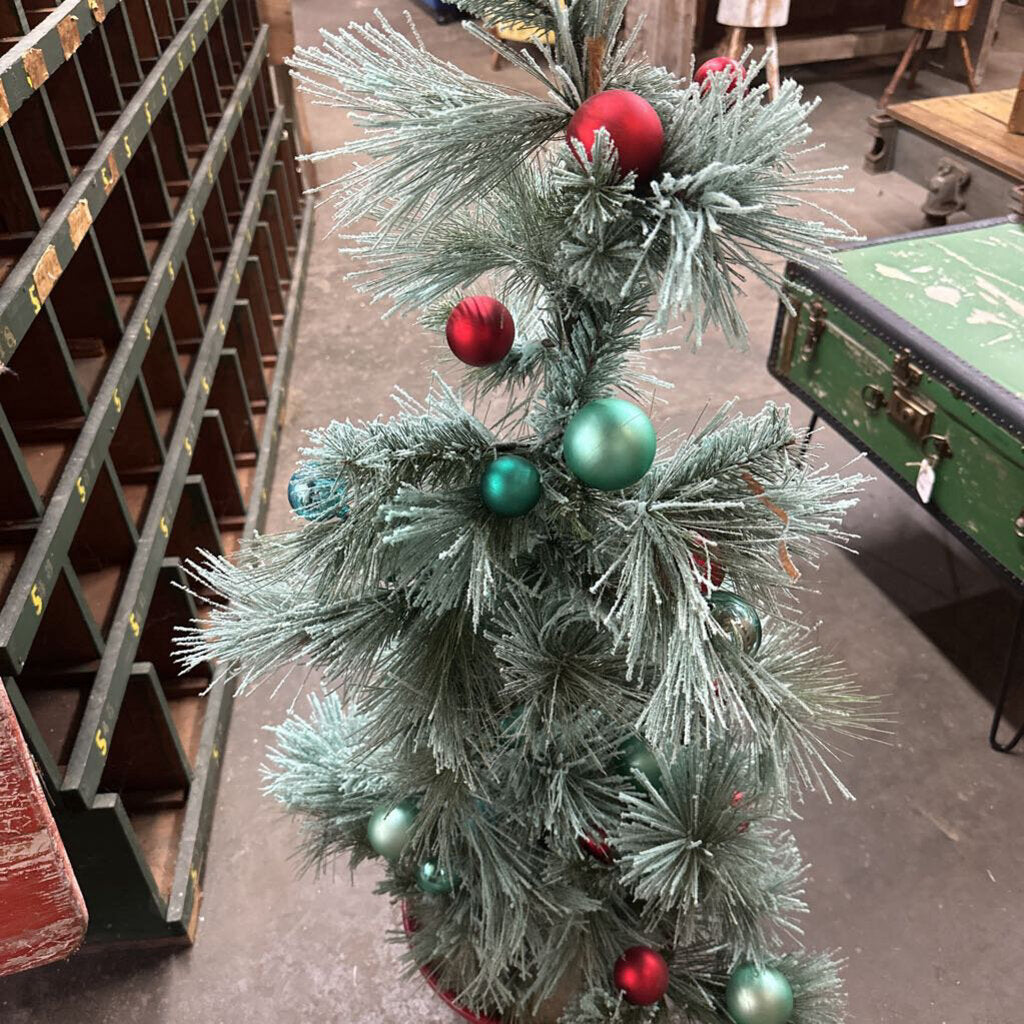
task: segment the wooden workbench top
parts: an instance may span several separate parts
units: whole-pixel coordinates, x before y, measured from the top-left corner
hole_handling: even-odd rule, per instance
[[[1016,93],[1012,88],[998,91],[925,99],[893,105],[887,111],[894,119],[938,140],[951,149],[960,151],[1019,181],[1024,181],[1024,136],[1011,134],[1007,126]]]

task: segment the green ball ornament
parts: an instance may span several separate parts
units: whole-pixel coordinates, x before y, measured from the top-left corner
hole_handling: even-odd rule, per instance
[[[734,593],[718,590],[709,597],[712,618],[721,626],[730,642],[749,656],[756,654],[761,644],[762,636],[762,628],[759,616],[751,604]]]
[[[635,483],[647,473],[655,458],[657,440],[653,425],[642,409],[630,402],[619,398],[604,398],[587,403],[569,421],[563,437],[563,454],[569,470],[586,485],[605,491],[619,490]]]
[[[621,773],[631,778],[634,769],[638,771],[656,788],[661,784],[661,770],[651,750],[639,736],[631,736],[622,743],[619,749],[619,769]]]
[[[412,827],[418,810],[416,802],[412,799],[407,799],[397,804],[385,804],[376,808],[371,815],[367,825],[367,835],[369,843],[378,854],[389,860],[395,860],[401,855],[410,837]]]
[[[420,865],[417,874],[417,885],[420,890],[428,894],[441,895],[451,893],[459,883],[459,878],[454,872],[450,874],[435,861],[429,860]]]
[[[514,455],[506,455],[498,458],[486,468],[481,479],[480,490],[483,503],[494,515],[509,518],[525,515],[533,509],[540,499],[542,492],[539,472],[534,465],[524,458]]]
[[[737,966],[730,975],[725,994],[727,1010],[735,1024],[787,1024],[793,1012],[794,1004],[792,989],[786,977],[776,969],[768,967],[760,968],[750,962]]]

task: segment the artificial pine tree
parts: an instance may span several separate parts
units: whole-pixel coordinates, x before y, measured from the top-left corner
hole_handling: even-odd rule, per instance
[[[670,1021],[832,1024],[843,1017],[836,958],[795,949],[805,872],[784,821],[807,789],[839,789],[829,737],[871,729],[875,712],[794,616],[800,573],[828,543],[844,543],[841,521],[859,482],[808,468],[786,410],[770,405],[749,418],[724,408],[696,435],[658,440],[646,411],[658,382],[641,370],[640,346],[684,313],[693,336],[715,324],[733,341],[745,335],[733,294],[747,275],[779,287],[779,258],[830,261],[829,243],[846,231],[794,216],[796,205],[834,173],[795,168],[811,105],[789,81],[772,103],[753,81],[760,67],[715,66],[688,82],[647,64],[619,34],[624,0],[463,0],[482,24],[467,29],[545,85],[544,99],[485,83],[436,58],[385,22],[330,34],[292,60],[302,87],[319,101],[353,111],[365,133],[341,151],[364,160],[328,186],[337,230],[377,225],[345,238],[367,267],[359,286],[399,311],[418,309],[468,369],[457,391],[437,377],[423,403],[399,393],[393,418],[317,429],[288,493],[299,519],[292,533],[254,538],[233,562],[209,557],[191,568],[199,589],[221,595],[208,624],[184,638],[183,661],[212,658],[246,690],[262,676],[311,665],[329,692],[277,727],[268,790],[303,819],[307,860],[383,858],[381,891],[402,905],[409,962],[461,1008],[508,1023],[559,1018],[567,1024]],[[485,31],[493,21],[522,21],[555,33],[542,62],[504,47]]]

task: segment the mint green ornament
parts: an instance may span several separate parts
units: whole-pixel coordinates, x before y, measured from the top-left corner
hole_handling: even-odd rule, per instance
[[[459,884],[459,878],[454,872],[449,873],[434,860],[429,860],[421,864],[417,873],[417,886],[423,892],[436,895],[450,894]]]
[[[638,736],[633,735],[626,739],[619,748],[619,769],[621,773],[631,778],[634,769],[640,772],[656,789],[661,783],[661,769],[647,744]]]
[[[759,968],[751,962],[737,965],[730,976],[725,993],[727,1011],[735,1024],[787,1024],[793,1012],[794,1004],[792,989],[789,982],[781,972],[771,967]]]
[[[416,801],[410,798],[402,801],[398,804],[383,804],[376,808],[371,815],[367,825],[367,835],[369,843],[378,854],[389,860],[395,860],[401,855],[410,837],[412,828],[418,809]]]
[[[750,603],[732,592],[720,590],[713,593],[708,599],[712,617],[724,631],[729,642],[751,656],[757,653],[762,641],[762,628],[760,619],[756,611]]]
[[[489,510],[499,516],[508,518],[522,516],[531,511],[540,499],[542,492],[539,472],[534,465],[524,458],[514,455],[505,455],[498,458],[486,468],[481,479],[480,489],[482,501]]]
[[[649,418],[637,405],[620,398],[603,398],[586,403],[569,421],[563,436],[563,454],[569,470],[585,484],[600,490],[611,491],[628,487],[642,478],[653,464],[657,443],[656,434]]]

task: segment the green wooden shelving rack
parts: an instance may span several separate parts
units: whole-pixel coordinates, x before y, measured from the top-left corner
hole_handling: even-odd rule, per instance
[[[33,754],[90,912],[90,940],[122,943],[189,942],[195,935],[207,845],[231,707],[231,686],[208,689],[214,665],[182,678],[171,659],[173,631],[204,612],[182,588],[182,562],[200,548],[228,553],[263,523],[280,426],[311,238],[312,208],[303,195],[291,127],[275,94],[254,0],[0,0],[0,672]]]

